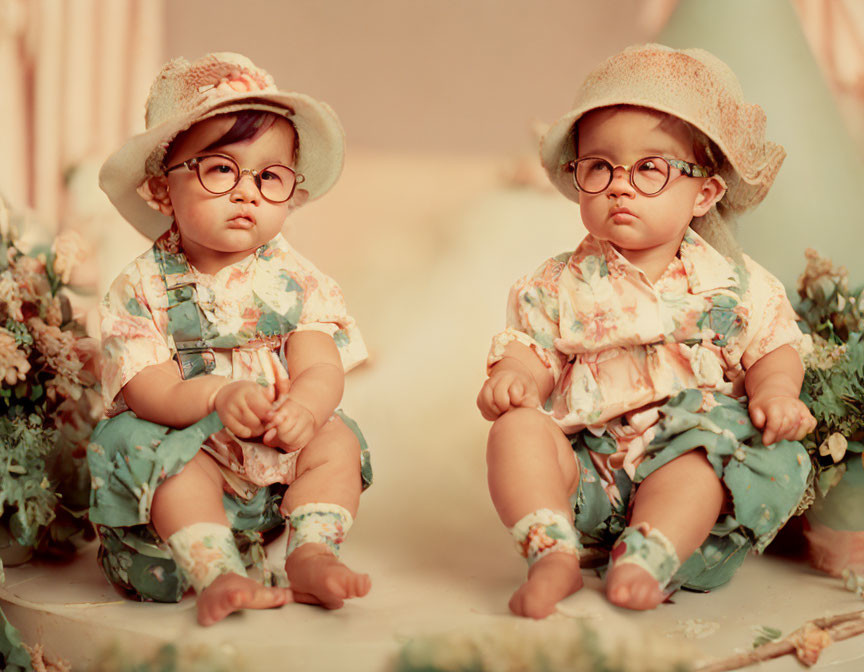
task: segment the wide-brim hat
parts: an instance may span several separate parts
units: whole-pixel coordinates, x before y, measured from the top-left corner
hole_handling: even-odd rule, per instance
[[[677,50],[658,44],[634,45],[605,61],[586,78],[579,90],[572,110],[557,120],[541,139],[540,151],[542,164],[555,187],[570,199],[578,202],[579,197],[569,165],[576,157],[576,124],[583,115],[592,110],[617,105],[628,105],[648,108],[672,115],[697,128],[715,143],[726,158],[718,171],[728,188],[722,202],[733,212],[741,212],[761,202],[774,180],[785,157],[784,147],[765,139],[766,115],[760,106],[745,102],[740,84],[731,69],[711,53],[700,49]]]
[[[191,63],[184,58],[174,59],[163,67],[153,84],[146,105],[145,132],[133,137],[105,161],[99,173],[100,186],[123,217],[148,238],[156,239],[170,227],[171,219],[149,205],[137,190],[148,177],[164,174],[163,161],[170,143],[181,133],[197,122],[221,114],[250,109],[274,112],[291,121],[297,133],[298,147],[294,168],[306,178],[301,187],[309,193],[309,199],[318,198],[331,188],[340,175],[344,160],[344,132],[338,117],[327,104],[301,93],[280,91],[269,74],[240,54],[222,52],[209,54]]]

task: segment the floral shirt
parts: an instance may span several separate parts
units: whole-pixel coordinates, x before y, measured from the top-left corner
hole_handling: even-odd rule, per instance
[[[785,344],[796,345],[802,336],[781,282],[744,254],[741,266],[721,255],[693,231],[688,229],[677,256],[653,285],[640,269],[628,262],[612,245],[588,235],[575,251],[549,259],[537,271],[522,278],[511,289],[507,312],[507,328],[494,337],[487,365],[500,361],[507,345],[515,340],[531,348],[551,372],[555,384],[544,409],[567,434],[587,428],[598,434],[605,430],[617,437],[620,451],[625,438],[642,434],[657,421],[651,407],[690,387],[739,395],[743,388],[743,372],[766,354]]]
[[[199,306],[207,319],[221,334],[240,334],[253,339],[241,347],[216,351],[216,368],[213,373],[231,378],[272,382],[287,373],[277,353],[287,340],[288,334],[255,338],[266,306],[274,314],[290,317],[296,324],[296,331],[317,330],[331,335],[338,346],[344,369],[348,371],[368,358],[365,345],[353,318],[348,315],[342,292],[337,284],[294,250],[280,234],[248,257],[211,275],[189,268],[195,284]],[[112,416],[127,409],[121,390],[135,375],[148,366],[170,360],[174,355],[173,339],[168,332],[168,299],[153,247],[128,265],[112,284],[101,305],[103,354],[102,392],[107,414]],[[179,239],[171,240],[173,229],[164,238],[168,244],[179,245]]]

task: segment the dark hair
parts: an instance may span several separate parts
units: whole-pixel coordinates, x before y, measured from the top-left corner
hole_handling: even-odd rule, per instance
[[[259,133],[270,128],[279,119],[283,119],[289,123],[295,131],[295,138],[298,137],[293,123],[287,118],[272,112],[264,110],[245,109],[235,112],[230,112],[210,118],[216,118],[223,116],[234,117],[234,123],[225,134],[206,147],[201,151],[210,151],[222,146],[251,139]],[[165,154],[166,158],[170,156],[175,144],[189,129],[178,134],[171,142]],[[299,149],[299,142],[295,139],[294,154],[294,160],[296,164]]]
[[[696,162],[710,169],[715,175],[727,160],[715,142],[699,129],[687,122],[670,113],[660,111],[653,108],[648,108],[637,105],[625,104],[616,104],[590,110],[584,114],[603,109],[643,109],[657,116],[663,117],[662,125],[670,123],[683,125],[690,137],[691,146]],[[578,120],[572,130],[574,148],[578,153]]]

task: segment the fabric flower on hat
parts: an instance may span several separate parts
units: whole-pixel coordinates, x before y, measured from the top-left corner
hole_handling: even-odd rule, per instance
[[[205,93],[209,94],[222,92],[225,93],[241,93],[261,90],[263,87],[252,77],[246,74],[242,74],[238,72],[229,78],[224,78],[216,85]]]
[[[331,188],[341,173],[344,157],[344,133],[340,122],[329,105],[300,92],[280,90],[270,75],[242,54],[222,52],[209,54],[192,62],[178,57],[165,64],[153,82],[146,104],[144,132],[131,138],[107,159],[100,171],[100,186],[125,218],[148,238],[155,240],[170,228],[173,212],[168,208],[159,206],[158,194],[152,193],[148,178],[164,174],[164,158],[173,140],[196,123],[214,116],[248,110],[268,111],[289,119],[297,134],[298,145],[303,148],[296,156],[294,169],[305,177],[303,189],[310,201],[319,198]]]

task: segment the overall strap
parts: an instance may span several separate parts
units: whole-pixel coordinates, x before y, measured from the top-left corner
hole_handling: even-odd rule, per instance
[[[155,258],[165,285],[167,297],[168,333],[172,336],[183,378],[189,379],[198,375],[210,373],[215,369],[215,354],[210,340],[215,335],[215,331],[198,306],[196,289],[191,270],[184,254],[167,252],[158,245],[154,245]]]

